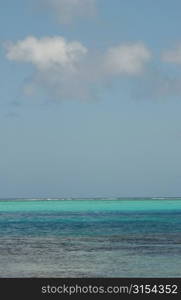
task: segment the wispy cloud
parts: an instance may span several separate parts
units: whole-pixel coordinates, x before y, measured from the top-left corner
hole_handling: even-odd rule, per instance
[[[24,86],[24,90],[27,95],[30,95],[34,93],[39,89],[44,90],[53,97],[59,99],[83,99],[90,98],[96,89],[100,89],[101,85],[106,82],[110,82],[114,77],[129,76],[141,76],[144,72],[145,66],[151,59],[151,53],[147,47],[142,43],[126,44],[121,44],[107,49],[101,53],[94,55],[81,43],[77,41],[69,42],[59,35],[55,37],[46,37],[39,39],[35,37],[28,37],[15,43],[10,42],[6,43],[6,57],[9,60],[25,63],[31,63],[35,68],[36,72],[30,82]]]
[[[96,0],[37,0],[39,1],[42,8],[50,10],[55,14],[59,22],[65,24],[71,23],[74,19],[82,17],[87,17],[92,16],[95,14],[96,8]]]
[[[5,114],[6,119],[7,118],[16,119],[20,117],[20,114],[15,112],[9,112]]]
[[[181,44],[180,44],[176,47],[175,48],[175,49],[168,50],[164,52],[163,52],[162,56],[162,60],[166,62],[178,64],[181,64]]]
[[[104,58],[105,62],[105,69],[107,73],[118,75],[120,74],[137,75],[143,72],[144,70],[145,63],[147,63],[151,58],[151,54],[147,47],[142,43],[137,43],[133,44],[127,44],[119,45],[115,47],[108,49]]]
[[[181,62],[181,43],[174,47],[174,48],[163,51],[161,55],[161,59],[165,67],[165,63],[167,63],[167,72],[165,72],[165,69],[161,71],[161,70],[156,73],[152,78],[152,82],[154,82],[154,85],[153,92],[156,91],[159,96],[170,97],[180,97],[181,95],[181,86],[180,71],[179,73]],[[174,69],[173,70],[173,65],[175,65]]]

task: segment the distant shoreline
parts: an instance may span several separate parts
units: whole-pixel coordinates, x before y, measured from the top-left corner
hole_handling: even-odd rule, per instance
[[[23,198],[18,197],[16,198],[0,198],[0,201],[95,201],[93,200],[102,201],[126,201],[136,201],[155,200],[155,201],[162,200],[181,200],[181,197],[106,197],[96,197],[88,198],[84,197],[76,198],[72,197],[72,198],[67,197],[57,198]]]

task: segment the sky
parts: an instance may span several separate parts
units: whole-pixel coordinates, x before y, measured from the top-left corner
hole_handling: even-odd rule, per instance
[[[0,19],[0,197],[142,197],[181,196],[181,124],[180,120],[181,102],[181,20],[180,16],[181,6],[180,0],[159,0],[155,1],[133,0],[30,0],[1,0]]]

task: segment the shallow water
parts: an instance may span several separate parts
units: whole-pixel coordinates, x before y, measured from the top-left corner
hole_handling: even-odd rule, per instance
[[[181,277],[181,199],[113,199],[107,200],[95,199],[47,200],[16,199],[12,200],[0,200],[0,277]]]

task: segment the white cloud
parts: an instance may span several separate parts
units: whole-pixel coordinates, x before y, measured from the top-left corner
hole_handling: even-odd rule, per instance
[[[70,42],[66,41],[63,37],[59,36],[53,37],[46,37],[39,39],[32,36],[24,39],[15,43],[10,42],[6,43],[6,56],[9,60],[33,64],[36,69],[35,73],[29,81],[24,87],[24,92],[28,95],[34,95],[35,91],[43,90],[53,98],[62,99],[83,99],[90,98],[95,91],[105,84],[109,83],[116,76],[140,76],[144,69],[144,65],[150,60],[151,55],[148,49],[142,44],[125,44],[110,48],[101,53],[94,55],[83,45],[79,41]]]
[[[37,67],[38,69],[67,68],[73,69],[78,61],[87,53],[87,49],[80,43],[76,41],[68,43],[63,37],[55,36],[57,37],[47,37],[40,39],[38,39],[32,36],[25,39],[14,44],[10,42],[6,43],[6,47],[7,53],[6,55],[9,60],[13,60],[15,61],[31,63]]]
[[[117,75],[122,74],[133,75],[137,75],[143,72],[145,64],[146,63],[151,59],[151,54],[144,44],[140,43],[136,43],[134,44],[125,44],[110,48],[107,52],[104,58],[105,62],[105,71],[108,73]]]
[[[60,23],[64,23],[64,24],[72,22],[74,18],[79,17],[84,17],[94,15],[95,11],[95,4],[96,0],[39,0],[41,4],[42,7],[53,10],[53,11],[56,15]]]
[[[163,62],[164,61],[172,63],[181,64],[181,44],[179,45],[175,48],[176,49],[165,51],[162,55]]]

